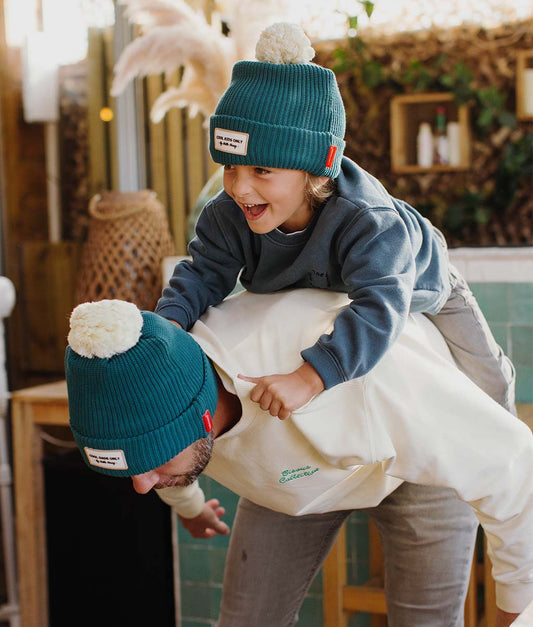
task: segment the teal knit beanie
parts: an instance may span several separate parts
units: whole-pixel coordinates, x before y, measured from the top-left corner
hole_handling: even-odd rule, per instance
[[[210,121],[210,152],[214,162],[226,165],[250,165],[300,170],[319,176],[338,177],[344,145],[345,111],[334,73],[330,70],[309,62],[315,56],[308,39],[298,25],[279,23],[268,27],[261,35],[256,48],[256,61],[241,61],[234,65],[230,85],[222,96]]]
[[[217,385],[212,366],[203,351],[190,335],[167,320],[151,312],[139,311],[134,304],[118,300],[104,300],[80,305],[72,311],[65,363],[71,429],[84,460],[94,471],[115,476],[135,476],[161,466],[199,439],[206,437],[212,427],[212,418],[217,404]]]

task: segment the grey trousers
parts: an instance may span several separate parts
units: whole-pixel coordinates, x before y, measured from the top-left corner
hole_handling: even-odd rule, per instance
[[[461,627],[475,541],[477,522],[470,507],[457,499],[452,490],[404,483],[377,506],[365,510],[376,523],[384,548],[385,580],[389,627]],[[351,512],[342,511],[296,517],[273,512],[241,498],[235,519],[227,557],[218,627],[289,627],[297,622],[299,608],[310,585],[331,548],[340,527]]]
[[[428,315],[445,339],[458,366],[466,375],[493,399],[516,416],[515,397],[515,370],[510,360],[496,342],[480,308],[466,281],[454,267],[450,266],[452,293],[442,309],[437,315]]]

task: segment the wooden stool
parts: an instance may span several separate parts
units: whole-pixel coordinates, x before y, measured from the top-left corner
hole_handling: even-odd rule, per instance
[[[382,548],[377,530],[373,522],[369,519],[369,560],[370,578],[364,585],[348,585],[346,571],[346,532],[344,524],[323,566],[323,603],[324,627],[347,627],[350,616],[358,612],[365,612],[371,614],[371,627],[387,627],[387,615],[383,578],[384,569]],[[480,565],[474,557],[465,608],[465,627],[477,627],[479,621],[477,607],[477,586],[482,583],[484,590],[484,627],[494,627],[496,610],[494,583],[490,574],[491,564],[486,552],[486,541],[484,538],[484,560]]]

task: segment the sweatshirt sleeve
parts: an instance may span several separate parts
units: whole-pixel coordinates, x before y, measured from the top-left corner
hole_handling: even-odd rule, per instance
[[[208,203],[201,213],[196,226],[196,235],[189,245],[190,260],[182,260],[176,266],[168,285],[164,289],[155,309],[155,313],[179,323],[185,330],[189,330],[208,307],[219,304],[234,288],[243,263],[237,242],[232,240],[232,233],[221,221],[223,210],[215,200]]]
[[[510,459],[505,469],[497,478],[497,495],[484,497],[471,501],[478,519],[484,529],[487,540],[487,550],[493,566],[492,574],[496,584],[496,605],[507,612],[523,611],[529,602],[533,601],[533,496],[531,487],[533,474],[533,446],[522,446],[517,449],[514,457]]]
[[[492,563],[492,573],[496,586],[496,605],[506,612],[521,612],[533,598],[533,440],[528,428],[517,419],[509,415],[508,420],[516,420],[516,426],[524,429],[515,429],[515,436],[509,439],[509,432],[486,450],[480,442],[478,451],[471,451],[472,458],[469,464],[449,471],[450,487],[454,488],[460,498],[470,504],[484,530],[487,540],[487,551]],[[448,456],[451,464],[458,458],[450,451]],[[515,441],[511,451],[507,443]],[[489,460],[490,450],[494,451],[493,457]]]
[[[171,507],[176,513],[184,518],[194,518],[202,512],[205,501],[204,494],[197,481],[187,487],[171,487],[159,489],[155,491],[161,500]]]
[[[409,312],[416,272],[416,265],[411,241],[405,223],[393,208],[373,208],[364,212],[348,225],[339,240],[336,254],[342,267],[342,279],[349,288],[348,294],[352,303],[337,316],[332,333],[322,335],[315,345],[301,352],[303,359],[310,363],[318,373],[327,389],[345,381],[360,377],[368,373],[380,360],[404,328]]]
[[[392,439],[397,455],[383,464],[386,474],[414,483],[452,488],[459,498],[471,506],[486,535],[496,589],[497,606],[508,612],[521,612],[533,598],[533,436],[528,426],[506,411],[474,385],[456,368],[438,358],[429,348],[427,354],[410,363],[407,352],[403,352],[396,362],[396,370],[409,362],[410,368],[391,382],[391,374],[373,390],[366,390],[372,397],[372,413],[370,423],[375,428],[385,429]],[[435,381],[446,382],[436,386]],[[391,409],[396,403],[398,411]]]

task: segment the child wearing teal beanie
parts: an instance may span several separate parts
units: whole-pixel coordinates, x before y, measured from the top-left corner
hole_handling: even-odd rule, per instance
[[[352,302],[337,317],[332,330],[301,353],[302,363],[298,370],[243,378],[256,384],[250,397],[272,415],[284,419],[323,390],[368,373],[397,339],[410,312],[423,312],[429,316],[441,332],[460,368],[483,390],[514,414],[514,368],[494,339],[480,309],[467,284],[449,263],[444,237],[409,204],[390,195],[379,181],[344,155],[345,111],[333,71],[310,62],[315,53],[303,31],[294,24],[274,24],[262,33],[256,48],[257,61],[236,62],[230,83],[210,121],[210,153],[215,162],[224,165],[223,190],[201,211],[189,249],[192,259],[179,262],[154,311],[188,330],[208,307],[220,303],[233,289],[238,279],[249,292],[266,293],[304,287],[346,292]]]

